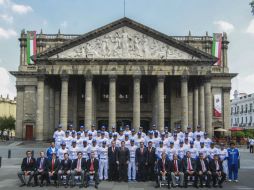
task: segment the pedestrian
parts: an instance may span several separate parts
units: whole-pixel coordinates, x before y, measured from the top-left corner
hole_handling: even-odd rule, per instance
[[[236,182],[238,182],[238,166],[240,157],[238,149],[236,147],[235,143],[233,142],[230,143],[230,148],[228,148],[228,164],[229,176],[229,180],[227,181],[231,182],[233,180]]]

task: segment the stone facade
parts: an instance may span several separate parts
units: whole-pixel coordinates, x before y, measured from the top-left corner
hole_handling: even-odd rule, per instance
[[[5,99],[1,94],[0,99],[0,117],[4,117],[4,116],[8,117],[11,116],[15,118],[16,118],[16,98],[13,99],[15,100],[10,99],[8,95],[7,96]]]
[[[228,129],[230,125],[230,106],[229,91],[231,87],[231,79],[237,74],[229,73],[227,58],[228,41],[225,32],[223,36],[222,57],[222,66],[213,66],[217,59],[211,55],[212,50],[212,37],[207,34],[203,36],[168,36],[127,18],[124,18],[83,35],[68,35],[59,33],[55,35],[41,33],[37,35],[37,56],[32,58],[36,64],[27,66],[26,59],[26,34],[23,30],[20,39],[20,65],[18,70],[11,73],[17,77],[17,109],[21,111],[17,112],[16,138],[27,139],[27,125],[32,127],[34,140],[44,140],[50,138],[55,128],[60,122],[66,130],[68,124],[72,122],[77,130],[82,123],[89,129],[94,123],[99,129],[101,125],[105,125],[110,129],[114,124],[118,128],[127,124],[136,129],[141,125],[146,131],[155,123],[161,131],[166,124],[173,130],[175,126],[180,125],[184,131],[189,124],[195,128],[198,124],[212,136],[214,127],[222,127]],[[222,117],[218,118],[213,117],[213,94],[220,92],[223,96]]]

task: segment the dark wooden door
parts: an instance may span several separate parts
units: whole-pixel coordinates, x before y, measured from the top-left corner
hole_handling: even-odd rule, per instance
[[[26,125],[26,140],[33,140],[33,125]]]

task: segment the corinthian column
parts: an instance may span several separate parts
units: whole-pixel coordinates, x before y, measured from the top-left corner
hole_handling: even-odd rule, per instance
[[[139,75],[135,76],[133,76],[133,128],[137,131],[140,125],[140,84],[141,76]]]
[[[160,131],[163,131],[164,127],[164,82],[165,76],[158,76],[157,82],[158,84],[157,83],[158,89],[157,87],[158,91],[158,127]]]
[[[201,130],[204,130],[205,128],[205,115],[204,108],[205,104],[204,95],[204,85],[202,81],[199,87],[199,111],[198,109],[199,113],[199,125],[201,126]]]
[[[60,118],[60,123],[62,124],[63,130],[67,130],[68,113],[68,79],[69,79],[67,75],[62,75],[61,78],[62,82],[61,89],[61,101]]]
[[[91,129],[92,121],[92,76],[88,75],[90,76],[86,76],[86,81],[85,98],[85,125],[86,129]]]
[[[181,91],[182,107],[182,113],[181,117],[182,125],[184,131],[187,131],[188,121],[188,80],[187,76],[182,76],[181,83]]]
[[[212,123],[212,101],[211,84],[210,79],[207,79],[205,83],[204,89],[205,91],[205,128],[208,133],[209,137],[212,137],[213,135],[213,131],[214,133]]]
[[[37,86],[37,104],[36,121],[36,140],[40,141],[43,140],[44,140],[43,135],[43,124],[44,106],[44,77],[40,77],[42,76],[38,77]]]
[[[112,130],[112,126],[115,126],[116,124],[116,76],[114,75],[110,75],[109,78],[109,126],[108,126],[110,130]]]
[[[194,111],[193,116],[193,129],[197,129],[196,128],[198,124],[199,119],[198,110],[199,108],[198,107],[199,103],[198,105],[199,101],[198,102],[199,98],[198,93],[198,88],[196,85],[194,88],[194,91],[193,95],[194,93],[193,103],[194,101],[193,106],[193,113]]]

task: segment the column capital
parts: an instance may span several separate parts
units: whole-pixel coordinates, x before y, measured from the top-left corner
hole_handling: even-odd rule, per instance
[[[165,75],[159,75],[157,76],[158,82],[164,82],[165,78]]]
[[[205,76],[204,78],[204,82],[206,82],[204,83],[211,82],[211,76],[207,75],[209,76]]]
[[[91,74],[86,74],[85,76],[84,74],[85,80],[90,80],[90,82],[93,78],[93,75]]]
[[[17,92],[18,91],[24,91],[25,87],[24,85],[16,85]]]
[[[109,81],[116,81],[117,75],[109,75],[108,78],[109,76]]]
[[[231,87],[222,87],[223,92],[230,92],[231,91]]]
[[[68,81],[69,79],[69,75],[65,74],[61,74],[63,75],[60,75],[62,81]]]
[[[136,80],[140,80],[141,79],[141,75],[137,74],[135,75],[133,75],[133,79]]]
[[[190,76],[184,75],[181,76],[181,81],[185,82],[188,81],[189,77]]]
[[[37,77],[37,81],[45,81],[45,75],[41,74],[38,74]]]

